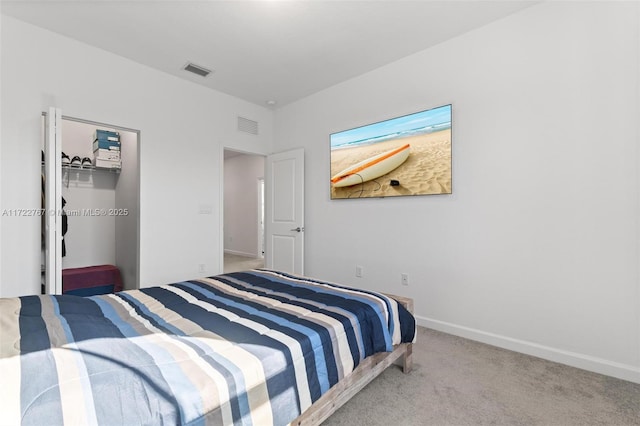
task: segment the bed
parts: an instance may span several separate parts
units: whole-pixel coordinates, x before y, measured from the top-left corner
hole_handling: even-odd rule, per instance
[[[180,424],[189,425],[222,424],[253,425],[319,424],[394,361],[401,361],[405,372],[411,368],[411,344],[415,338],[415,320],[411,314],[411,301],[263,268],[144,289],[90,297],[42,295],[0,300],[0,413],[7,424],[144,424]]]

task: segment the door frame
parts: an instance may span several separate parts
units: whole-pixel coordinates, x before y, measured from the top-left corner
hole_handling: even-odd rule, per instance
[[[56,203],[53,211],[62,211],[60,196],[51,197],[49,191],[57,192],[61,196],[61,162],[62,132],[62,120],[77,122],[99,127],[107,127],[136,134],[137,142],[136,174],[137,186],[136,207],[137,211],[136,224],[136,271],[135,275],[136,283],[136,288],[140,288],[141,283],[140,279],[141,275],[140,258],[141,260],[140,246],[141,190],[141,175],[140,171],[141,145],[141,130],[74,117],[63,115],[60,108],[50,107],[48,111],[41,112],[45,122],[45,144],[44,151],[48,161],[45,162],[45,168],[49,164],[54,164],[55,181],[50,184],[47,182],[47,189],[45,201],[50,200]],[[45,293],[54,294],[62,294],[62,268],[61,237],[56,243],[55,253],[51,254],[45,251],[45,257],[47,262],[51,261],[54,266],[54,273],[52,277],[47,265],[45,272]],[[51,130],[47,124],[50,116],[58,119],[56,134],[57,142],[53,153],[47,153],[48,138],[53,137],[47,133]],[[57,230],[56,234],[61,235],[61,224],[53,224]],[[48,182],[51,172],[46,169],[45,174]],[[46,239],[52,238],[47,231]],[[49,211],[49,204],[47,204],[45,211]],[[52,156],[54,161],[50,161]],[[48,185],[52,185],[51,190]],[[51,255],[55,259],[50,259]]]
[[[265,178],[263,173],[263,177],[258,178],[257,184],[258,190],[257,189],[258,201],[258,246],[257,250],[258,256],[264,259],[265,257],[265,212],[266,208],[265,185]],[[266,162],[266,155],[265,157],[264,157]]]
[[[275,153],[269,154],[263,152],[239,149],[234,147],[221,144],[219,155],[219,163],[220,161],[219,174],[220,183],[219,198],[220,213],[219,220],[219,269],[218,273],[221,274],[224,272],[224,243],[225,239],[224,226],[225,222],[224,215],[224,191],[225,187],[224,170],[224,154],[225,150],[232,151],[247,155],[255,155],[263,157],[264,160],[265,172],[263,176],[265,192],[264,197],[265,223],[264,222],[265,232],[263,237],[266,241],[266,212],[270,206],[268,198],[266,195],[266,189],[269,184],[267,174],[267,158]],[[261,257],[266,261],[268,248],[264,242],[265,251]],[[262,247],[259,247],[258,253],[262,252]],[[304,268],[304,257],[302,261]],[[286,152],[291,150],[289,150],[280,152]]]
[[[44,194],[45,200],[44,209],[45,221],[40,225],[45,227],[41,231],[45,236],[44,294],[62,294],[62,221],[61,214],[62,210],[61,193],[61,155],[62,133],[61,129],[62,119],[62,112],[60,108],[50,107],[47,112],[42,113],[44,120],[44,142],[43,151],[45,156],[44,167],[44,179],[45,185]]]
[[[225,220],[224,212],[225,208],[224,200],[225,182],[224,174],[225,166],[225,151],[230,151],[238,153],[242,155],[250,155],[263,157],[266,166],[266,159],[268,154],[256,151],[244,150],[222,144],[220,151],[220,165],[219,169],[220,173],[219,177],[220,181],[219,201],[220,211],[219,216],[220,220],[219,227],[219,269],[218,274],[222,274],[224,271],[224,256],[225,252],[224,248],[225,236],[224,230]],[[258,247],[258,254],[260,254],[262,249]],[[258,244],[260,244],[260,238],[258,238]],[[255,184],[259,186],[259,181]],[[262,179],[265,179],[264,174]],[[264,259],[264,254],[262,256]]]

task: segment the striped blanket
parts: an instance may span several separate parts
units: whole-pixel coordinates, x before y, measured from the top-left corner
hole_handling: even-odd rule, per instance
[[[377,352],[392,350],[392,345],[415,338],[415,319],[394,300],[378,294],[268,270],[251,270],[145,289],[84,298],[75,296],[30,296],[0,300],[0,424],[53,425],[57,424],[86,425],[196,424],[283,425],[290,423],[332,386],[352,371],[364,358]]]

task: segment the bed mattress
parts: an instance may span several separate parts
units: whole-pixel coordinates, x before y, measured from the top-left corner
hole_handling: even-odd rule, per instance
[[[413,341],[415,337],[415,319],[393,299],[379,294],[270,270],[251,270],[138,290],[88,297],[42,295],[0,300],[0,410],[2,421],[11,424],[190,424],[224,424],[287,425],[335,384],[350,373],[364,358],[378,352],[391,351],[396,343]]]

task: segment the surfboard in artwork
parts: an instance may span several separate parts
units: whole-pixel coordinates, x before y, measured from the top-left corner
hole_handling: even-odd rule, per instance
[[[343,170],[330,179],[334,187],[341,187],[350,186],[363,183],[385,175],[398,167],[406,161],[410,153],[410,144],[406,144],[402,146],[379,154],[366,159]]]

